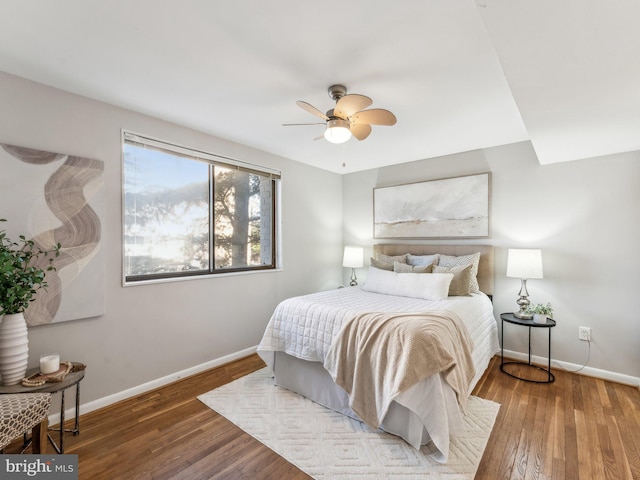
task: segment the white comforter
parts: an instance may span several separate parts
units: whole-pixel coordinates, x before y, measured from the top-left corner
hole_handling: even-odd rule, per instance
[[[261,342],[258,347],[258,353],[271,368],[273,356],[266,353],[280,351],[301,359],[323,363],[333,339],[338,333],[346,320],[359,313],[374,312],[424,312],[437,310],[442,311],[449,310],[455,312],[463,321],[475,344],[473,355],[477,375],[472,382],[470,391],[482,375],[487,365],[485,359],[490,359],[499,349],[496,323],[491,302],[485,294],[476,294],[469,297],[450,297],[444,300],[433,301],[379,294],[365,291],[357,287],[348,287],[287,299],[277,306],[267,326]]]
[[[485,371],[491,358],[499,351],[497,329],[492,303],[485,294],[477,294],[467,297],[450,297],[444,300],[432,301],[367,292],[357,287],[349,287],[287,299],[277,306],[268,324],[257,352],[270,368],[274,368],[275,352],[283,352],[300,359],[323,364],[333,340],[347,320],[359,313],[374,312],[408,312],[453,311],[458,315],[468,330],[474,344],[472,358],[476,373],[469,387],[469,394]],[[408,409],[412,416],[407,433],[401,436],[418,450],[423,439],[423,427],[427,431],[435,448],[433,458],[440,462],[447,462],[449,447],[449,435],[462,427],[462,418],[453,391],[442,379],[441,375],[433,375],[397,397],[395,401]]]

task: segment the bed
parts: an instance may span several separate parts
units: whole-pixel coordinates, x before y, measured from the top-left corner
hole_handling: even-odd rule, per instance
[[[366,287],[382,270],[370,266],[369,277],[363,286],[343,288],[287,299],[277,306],[269,322],[257,352],[273,372],[275,384],[300,394],[326,407],[356,419],[361,419],[350,406],[350,399],[344,388],[339,387],[325,367],[327,357],[333,355],[332,344],[354,317],[372,312],[387,312],[395,314],[413,314],[417,312],[449,312],[463,323],[472,341],[470,356],[474,372],[463,395],[468,396],[485,371],[491,358],[499,351],[497,328],[491,300],[493,292],[493,247],[481,245],[412,245],[383,244],[374,246],[374,257],[388,261],[390,257],[400,258],[407,253],[413,255],[413,261],[435,254],[444,255],[447,261],[466,258],[476,253],[480,254],[475,266],[476,293],[432,299],[378,293],[373,287]],[[449,450],[449,437],[463,428],[463,403],[441,371],[429,376],[394,396],[379,425],[382,430],[399,436],[416,448],[421,448],[442,464],[447,461]],[[401,278],[437,278],[420,274]],[[407,265],[395,265],[396,270]]]

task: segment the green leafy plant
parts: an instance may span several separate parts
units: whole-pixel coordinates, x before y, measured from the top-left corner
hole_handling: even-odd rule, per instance
[[[529,306],[527,310],[528,314],[540,314],[548,316],[549,318],[553,318],[553,309],[551,304],[547,303],[546,305],[542,304],[537,304]]]
[[[44,250],[39,247],[31,240],[27,240],[24,235],[20,235],[18,241],[13,241],[7,237],[5,230],[0,230],[0,314],[12,314],[24,312],[32,301],[34,301],[37,291],[48,286],[45,277],[47,271],[55,271],[54,258],[59,256],[61,247],[60,242],[50,250]],[[35,265],[39,258],[50,256],[45,269]],[[7,220],[0,219],[0,223]]]

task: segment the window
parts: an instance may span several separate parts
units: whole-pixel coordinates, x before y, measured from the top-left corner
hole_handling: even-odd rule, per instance
[[[234,160],[123,132],[124,268],[125,282],[251,270],[274,269],[276,265],[276,194],[280,173]]]

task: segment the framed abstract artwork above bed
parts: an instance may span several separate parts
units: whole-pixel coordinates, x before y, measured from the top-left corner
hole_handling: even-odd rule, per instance
[[[462,238],[488,238],[490,234],[490,172],[468,176],[440,179],[401,185],[374,188],[374,238],[420,238],[425,239]]]
[[[103,315],[105,310],[104,275],[104,256],[102,246],[102,229],[104,204],[103,161],[82,157],[44,151],[0,143],[0,217],[8,220],[1,225],[11,239],[23,235],[45,249],[49,249],[58,242],[63,246],[55,262],[56,270],[46,273],[47,289],[39,291],[34,302],[25,312],[25,318],[29,327]]]

